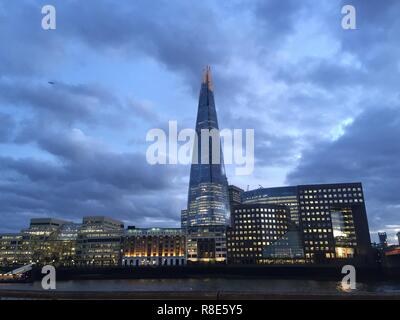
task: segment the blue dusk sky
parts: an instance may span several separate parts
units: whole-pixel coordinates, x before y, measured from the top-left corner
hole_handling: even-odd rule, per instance
[[[228,183],[251,188],[313,183],[363,182],[370,228],[375,241],[377,231],[387,231],[393,243],[395,232],[400,231],[400,100],[400,1],[323,0],[197,1],[116,1],[110,0],[58,1],[0,0],[0,232],[15,232],[27,226],[30,218],[50,216],[79,222],[84,215],[108,215],[138,227],[161,226],[180,226],[180,209],[186,207],[189,165],[149,165],[145,158],[147,131],[152,128],[168,128],[168,120],[176,120],[180,129],[194,128],[202,69],[207,65],[211,65],[220,128],[253,128],[255,132],[255,170],[251,176],[235,176],[233,168],[227,167]],[[42,5],[53,4],[57,11],[57,29],[44,31],[41,27]],[[341,9],[344,4],[353,4],[357,11],[357,30],[343,30]]]

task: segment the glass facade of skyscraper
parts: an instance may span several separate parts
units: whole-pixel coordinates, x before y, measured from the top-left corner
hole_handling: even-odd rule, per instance
[[[226,225],[229,221],[230,210],[229,206],[228,189],[224,166],[223,157],[221,148],[215,148],[212,144],[216,142],[209,138],[209,142],[208,155],[201,155],[202,145],[202,131],[219,130],[213,91],[210,68],[208,66],[204,73],[200,94],[196,124],[197,144],[197,148],[193,153],[193,161],[191,167],[188,196],[187,219],[187,227],[197,226]],[[214,163],[215,154],[212,152],[220,152],[219,163]],[[204,163],[205,158],[209,159],[208,163]],[[218,140],[220,138],[218,133]]]

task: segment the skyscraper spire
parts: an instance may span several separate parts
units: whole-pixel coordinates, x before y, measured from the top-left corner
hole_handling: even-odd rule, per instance
[[[208,90],[213,91],[213,86],[211,74],[211,70],[210,66],[206,66],[203,73],[203,81],[202,83],[206,85],[208,89]]]

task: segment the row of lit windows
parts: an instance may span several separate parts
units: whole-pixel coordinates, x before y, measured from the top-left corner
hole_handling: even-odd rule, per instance
[[[302,212],[302,216],[320,216],[318,215],[325,216],[330,216],[330,211],[316,211],[312,212]]]
[[[251,254],[247,254],[249,253],[245,254],[241,253],[242,254],[236,253],[231,255],[234,257],[244,257],[242,258],[247,257],[263,257],[263,254],[258,253],[257,255],[257,253]]]
[[[258,239],[267,240],[276,240],[279,238],[276,236],[272,236],[260,237],[256,236],[252,237],[252,236],[239,237],[235,236],[237,237],[233,237],[229,240],[260,240]]]
[[[246,224],[244,225],[239,224],[235,226],[235,228],[240,229],[261,229],[259,228],[268,229],[284,229],[286,228],[286,224],[266,224],[248,225]]]
[[[235,247],[231,249],[230,250],[230,251],[235,252],[255,252],[259,251],[260,252],[264,250],[262,247]]]
[[[302,205],[307,204],[331,204],[336,203],[334,204],[343,203],[358,203],[358,202],[362,203],[363,201],[363,199],[359,199],[355,198],[357,199],[351,199],[327,200],[323,200],[317,201],[319,200],[313,201],[300,201],[301,206]]]
[[[268,229],[270,230],[256,228],[248,230],[238,230],[230,231],[229,233],[230,235],[247,234],[282,234],[286,232],[287,227],[285,227],[280,230],[276,230]]]
[[[237,223],[258,223],[262,222],[279,223],[287,223],[287,221],[286,216],[278,216],[274,217],[269,217],[270,219],[267,219],[268,217],[264,217],[266,218],[265,220],[263,216],[262,218],[254,218],[250,220],[245,220],[242,218],[240,218],[234,217],[234,222]]]
[[[242,213],[259,212],[274,212],[278,211],[276,209],[266,208],[253,208],[249,209],[237,209],[236,208],[235,213]]]
[[[362,193],[354,193],[350,194],[344,193],[345,194],[340,193],[338,194],[334,193],[336,194],[325,194],[311,195],[299,196],[300,199],[313,199],[332,198],[345,198],[358,197],[362,197]]]
[[[244,247],[242,246],[249,245],[249,243],[239,242],[232,242],[228,244],[228,247],[233,247],[229,249],[232,251],[243,251],[244,249]],[[271,244],[270,242],[252,242],[251,245],[254,246],[267,246]]]
[[[324,217],[320,218],[321,217],[313,218],[315,217],[311,218],[307,217],[309,218],[304,218],[301,220],[309,222],[318,221],[329,221],[332,220],[328,217]]]
[[[332,229],[304,229],[304,233],[331,233],[332,231]]]
[[[329,253],[325,253],[325,257],[328,258],[335,258],[335,254],[331,252],[327,252]],[[306,253],[306,255],[305,255],[307,259],[311,259],[314,258],[314,253]]]
[[[327,241],[305,241],[304,240],[305,244],[314,245],[327,245],[330,243]]]
[[[129,257],[144,257],[142,256],[149,257],[160,257],[158,256],[166,257],[170,256],[171,257],[184,255],[184,252],[176,251],[178,252],[170,252],[172,253],[164,252],[165,253],[153,252],[150,253],[146,252],[133,252],[135,253],[130,252],[125,254],[124,256]]]
[[[306,246],[305,249],[307,251],[332,251],[333,249],[334,248],[328,247],[310,247]]]
[[[300,193],[310,194],[313,193],[324,193],[329,192],[327,193],[335,192],[333,193],[340,192],[362,191],[361,187],[340,187],[342,188],[338,188],[320,189],[312,189],[300,190]]]
[[[280,218],[285,219],[287,216],[284,214],[266,214],[263,213],[259,214],[243,214],[235,215],[235,219],[252,218]]]

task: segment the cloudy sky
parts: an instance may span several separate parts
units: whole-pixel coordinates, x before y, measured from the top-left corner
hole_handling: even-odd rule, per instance
[[[108,215],[138,226],[179,226],[180,211],[186,204],[189,166],[150,166],[145,159],[147,131],[152,128],[167,128],[169,120],[176,120],[180,129],[194,127],[202,68],[208,64],[212,69],[220,128],[254,128],[256,166],[252,176],[235,176],[233,168],[227,167],[229,183],[251,188],[297,184],[360,181],[364,184],[371,233],[386,229],[393,240],[395,232],[400,230],[400,108],[400,19],[400,1],[323,0],[197,1],[114,1],[110,0],[14,1],[0,0],[0,232],[14,232],[26,226],[32,217],[52,216],[79,222],[84,215]],[[41,7],[46,4],[53,4],[57,11],[57,29],[45,31],[41,27]],[[357,30],[343,30],[341,9],[344,4],[353,4],[357,11]]]

